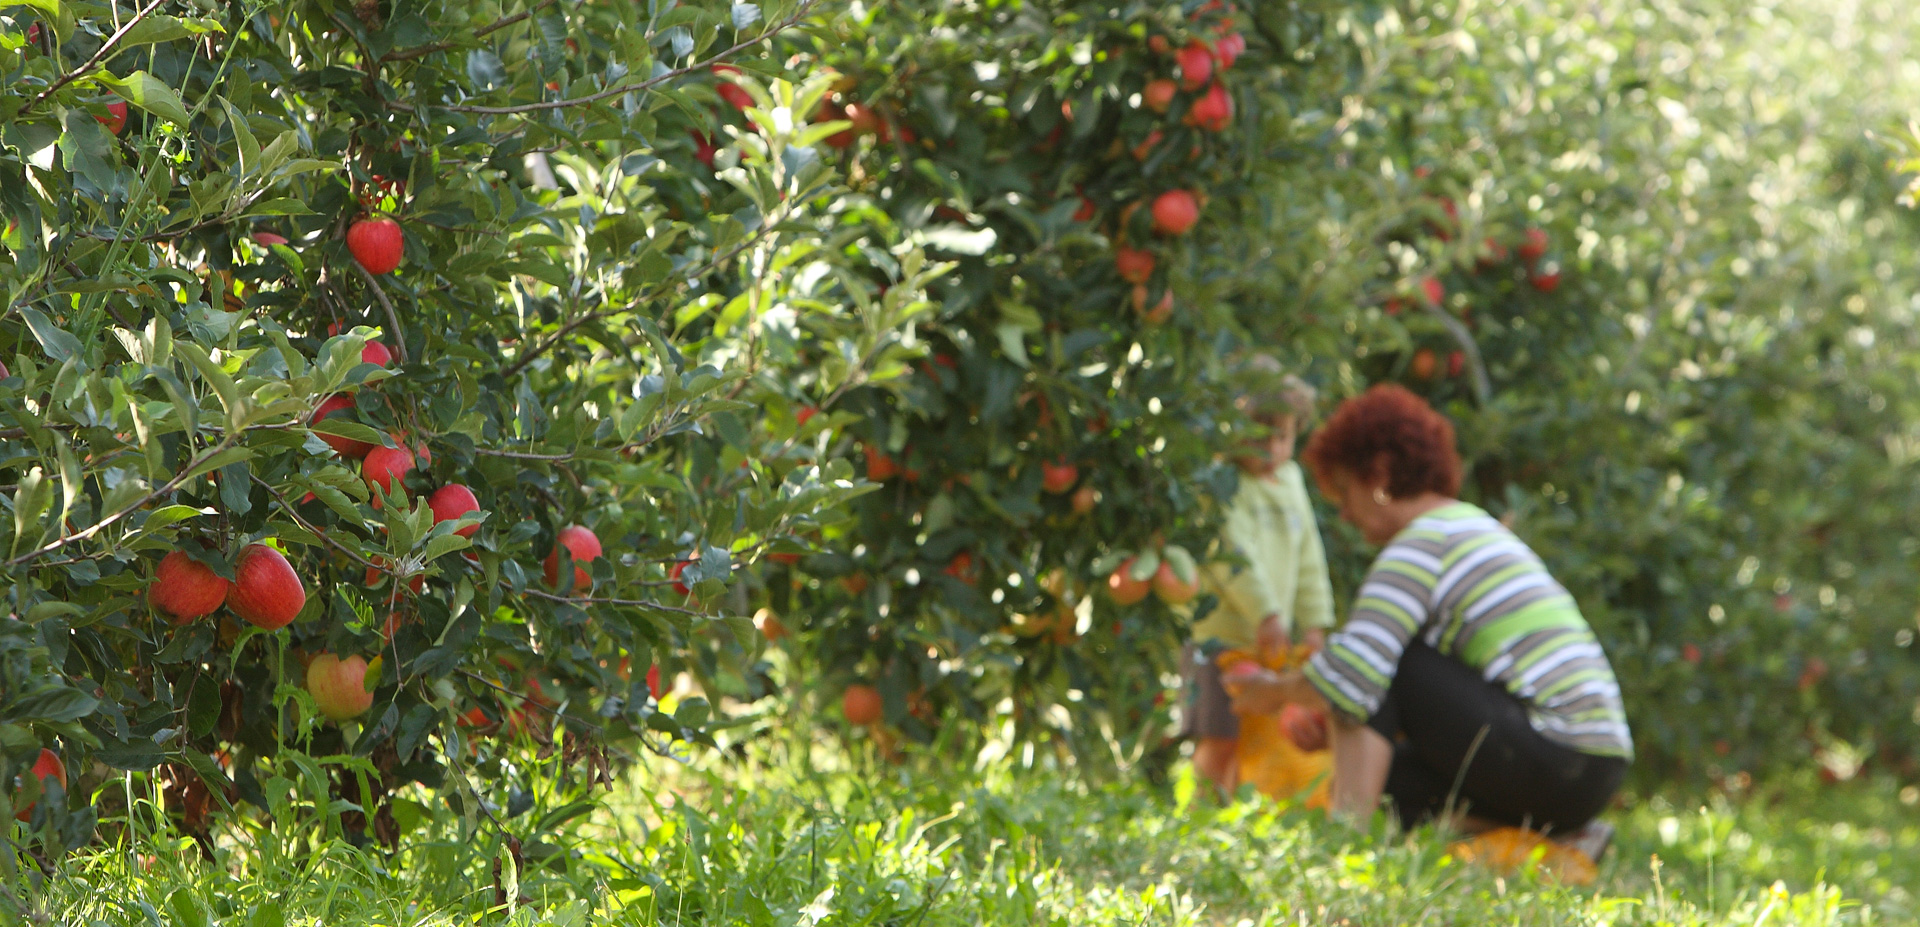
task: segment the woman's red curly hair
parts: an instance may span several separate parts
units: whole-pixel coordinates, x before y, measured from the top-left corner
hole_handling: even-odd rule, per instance
[[[1450,422],[1423,399],[1397,384],[1379,384],[1344,402],[1313,435],[1301,455],[1323,487],[1329,484],[1333,473],[1339,470],[1368,481],[1380,476],[1378,469],[1384,463],[1387,493],[1396,498],[1411,498],[1427,491],[1450,497],[1457,495],[1462,479],[1462,464],[1455,447],[1455,435]]]

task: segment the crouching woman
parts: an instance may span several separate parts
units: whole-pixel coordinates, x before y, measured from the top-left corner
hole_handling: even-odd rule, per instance
[[[1462,475],[1451,425],[1420,398],[1397,386],[1379,386],[1344,403],[1313,438],[1303,454],[1320,489],[1369,543],[1383,546],[1361,586],[1347,622],[1299,672],[1276,675],[1242,689],[1237,708],[1270,711],[1290,700],[1326,707],[1332,713],[1332,814],[1369,817],[1384,793],[1403,825],[1439,816],[1468,833],[1500,826],[1527,827],[1579,845],[1597,857],[1609,830],[1594,822],[1622,783],[1633,751],[1616,676],[1579,607],[1528,546],[1488,513],[1456,498]]]

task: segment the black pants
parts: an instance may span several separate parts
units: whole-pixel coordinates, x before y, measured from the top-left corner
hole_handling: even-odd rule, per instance
[[[1622,782],[1629,764],[1624,758],[1589,755],[1549,741],[1532,727],[1521,700],[1459,661],[1439,653],[1416,638],[1406,649],[1382,706],[1367,725],[1395,743],[1385,790],[1402,825],[1411,826],[1450,809],[1508,825],[1562,833],[1580,828],[1604,809]]]

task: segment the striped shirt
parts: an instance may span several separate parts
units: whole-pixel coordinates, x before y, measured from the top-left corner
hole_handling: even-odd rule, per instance
[[[1555,580],[1532,550],[1483,509],[1458,501],[1417,518],[1382,550],[1363,582],[1349,620],[1306,665],[1305,676],[1337,711],[1353,719],[1368,719],[1380,708],[1407,643],[1417,634],[1428,645],[1470,667],[1519,698],[1527,708],[1533,727],[1549,740],[1584,753],[1631,758],[1633,751],[1618,682],[1597,640],[1569,593]]]

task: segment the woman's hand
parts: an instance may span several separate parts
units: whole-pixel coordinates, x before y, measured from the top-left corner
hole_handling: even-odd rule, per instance
[[[1232,708],[1235,713],[1269,715],[1277,713],[1284,705],[1297,700],[1298,687],[1307,683],[1297,672],[1279,673],[1261,668],[1257,673],[1249,673],[1232,681],[1228,686],[1229,692],[1233,697]]]

